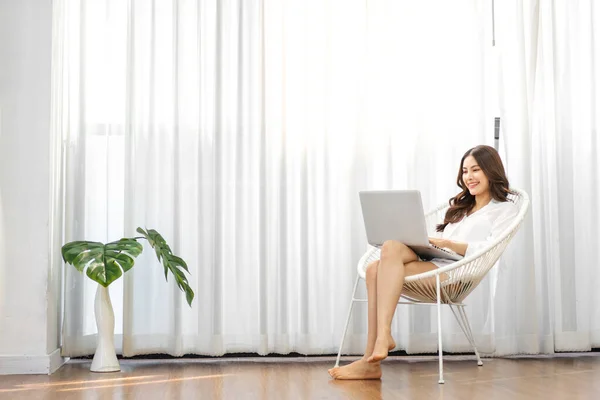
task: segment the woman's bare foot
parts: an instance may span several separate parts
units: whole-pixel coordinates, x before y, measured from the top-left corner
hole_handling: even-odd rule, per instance
[[[368,363],[375,363],[379,362],[384,359],[388,357],[388,352],[392,350],[397,346],[392,336],[388,333],[387,338],[377,338],[372,355],[368,359]]]
[[[335,379],[342,380],[357,380],[380,379],[382,375],[380,365],[379,363],[369,363],[363,357],[361,359],[342,367],[336,367],[328,370],[329,374]]]

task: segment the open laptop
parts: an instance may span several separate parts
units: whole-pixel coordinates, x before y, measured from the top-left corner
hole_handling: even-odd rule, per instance
[[[371,246],[379,247],[387,240],[394,240],[404,243],[423,259],[442,258],[454,260],[459,260],[464,257],[448,249],[442,249],[429,243],[421,196],[419,190],[387,190],[385,191],[360,191],[359,194],[368,242]]]

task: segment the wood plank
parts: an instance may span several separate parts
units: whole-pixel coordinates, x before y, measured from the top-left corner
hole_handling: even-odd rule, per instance
[[[473,357],[457,356],[445,356],[445,385],[437,384],[438,363],[435,357],[419,357],[403,356],[391,357],[382,364],[383,379],[373,381],[334,381],[326,372],[334,362],[334,357],[262,358],[197,358],[147,360],[135,359],[121,360],[122,371],[118,373],[90,373],[90,360],[71,360],[52,375],[18,375],[0,376],[0,399],[138,399],[142,400],[187,398],[218,399],[271,399],[275,400],[316,399],[420,399],[424,398],[451,399],[482,398],[486,400],[557,398],[600,398],[600,353],[580,353],[570,355],[484,359],[484,367],[478,367]],[[343,364],[352,361],[355,357],[345,357]]]

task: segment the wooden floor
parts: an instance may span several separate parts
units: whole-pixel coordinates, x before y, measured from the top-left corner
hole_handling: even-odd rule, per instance
[[[550,357],[484,359],[484,367],[478,367],[472,357],[450,356],[445,359],[445,385],[437,384],[437,360],[433,357],[391,357],[383,363],[383,379],[375,381],[333,381],[326,372],[334,363],[334,358],[242,358],[144,360],[121,360],[121,373],[89,373],[90,361],[72,360],[52,375],[22,375],[0,376],[0,399],[189,399],[271,399],[275,400],[298,399],[499,399],[600,399],[600,353],[583,353]],[[344,363],[356,358],[348,357]]]

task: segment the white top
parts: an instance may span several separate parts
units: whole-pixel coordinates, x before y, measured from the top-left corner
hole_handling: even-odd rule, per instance
[[[500,235],[511,223],[519,212],[519,209],[512,201],[502,202],[492,199],[488,204],[470,215],[465,217],[458,222],[449,224],[445,228],[441,234],[441,238],[447,239],[459,242],[468,243],[468,247],[464,256],[467,257],[481,249],[487,245]],[[439,267],[445,266],[455,262],[448,259],[435,258],[429,261]]]
[[[488,204],[470,215],[465,217],[457,223],[452,223],[447,225],[442,233],[442,238],[460,242],[469,243],[464,257],[467,257],[488,244],[501,234],[510,224],[514,219],[520,210],[512,201],[500,202],[492,199]]]

